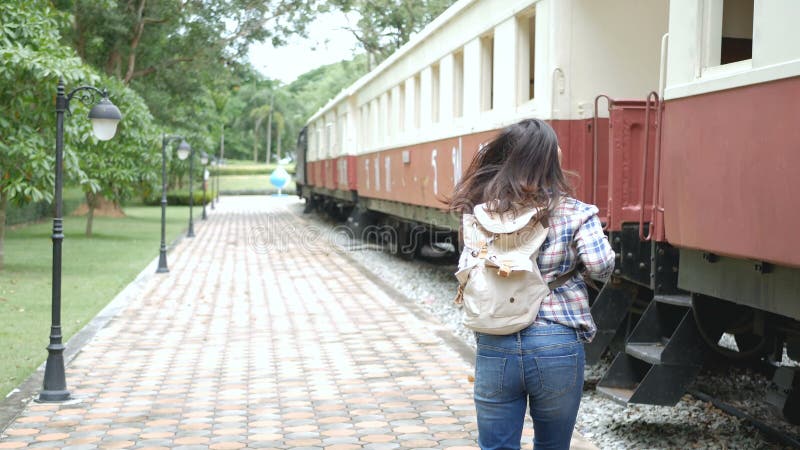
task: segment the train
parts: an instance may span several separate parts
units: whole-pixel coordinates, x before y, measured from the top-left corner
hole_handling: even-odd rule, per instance
[[[621,403],[675,405],[709,358],[769,361],[776,369],[768,399],[788,420],[800,421],[799,379],[795,366],[800,357],[800,241],[795,234],[800,222],[800,192],[795,177],[800,165],[800,45],[800,28],[795,23],[800,14],[800,1],[776,0],[459,0],[377,67],[338,94],[310,118],[296,141],[297,191],[309,209],[325,210],[358,228],[370,223],[390,232],[377,235],[398,255],[412,259],[421,249],[443,249],[457,241],[459,218],[448,212],[444,202],[481,145],[506,126],[531,116],[549,121],[559,137],[564,168],[578,175],[570,179],[578,199],[596,205],[617,258],[613,277],[592,295],[591,310],[599,332],[586,348],[587,364],[597,363],[605,351],[616,355],[595,389]]]

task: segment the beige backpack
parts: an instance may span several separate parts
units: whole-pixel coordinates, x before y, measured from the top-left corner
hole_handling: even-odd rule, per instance
[[[498,335],[512,334],[532,324],[536,318],[542,301],[556,285],[560,285],[570,277],[564,275],[550,285],[545,283],[536,263],[538,253],[547,236],[548,230],[539,213],[546,210],[537,208],[525,210],[515,215],[511,212],[501,215],[488,212],[485,203],[476,206],[472,214],[464,214],[462,219],[464,246],[456,275],[459,285],[455,303],[464,305],[465,313],[465,326],[477,332]]]

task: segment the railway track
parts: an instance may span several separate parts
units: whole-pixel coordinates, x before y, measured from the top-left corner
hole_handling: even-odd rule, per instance
[[[594,388],[610,361],[607,356],[599,366],[587,368],[583,399],[577,427],[580,432],[602,449],[631,448],[704,448],[753,449],[800,448],[799,429],[783,421],[772,413],[764,400],[763,393],[771,377],[765,370],[751,367],[733,366],[723,370],[719,367],[704,370],[691,389],[675,407],[644,405],[621,406],[595,392]],[[452,293],[455,287],[453,262],[439,264],[432,260],[407,261],[391,255],[381,245],[350,242],[343,246],[339,241],[339,251],[346,251],[368,271],[382,279],[430,313],[434,315],[457,336],[473,347],[472,333],[462,328],[460,312],[452,304]],[[315,225],[334,228],[336,224],[316,214],[313,218]]]

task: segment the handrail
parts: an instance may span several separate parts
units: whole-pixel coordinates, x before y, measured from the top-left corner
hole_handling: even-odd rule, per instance
[[[593,136],[593,145],[592,149],[593,155],[592,190],[592,204],[597,206],[597,188],[598,148],[598,106],[600,98],[606,98],[610,114],[611,105],[615,102],[612,98],[604,94],[600,94],[595,97],[594,104],[592,128]],[[607,213],[606,222],[603,226],[603,230],[607,229],[610,222],[610,208],[608,208]]]
[[[555,110],[556,88],[556,74],[560,73],[561,77],[565,77],[564,72],[560,67],[556,67],[553,71],[551,75],[551,105],[550,115],[552,120],[555,120]],[[564,94],[564,88],[558,89],[558,94]]]
[[[649,241],[652,237],[654,211],[651,208],[651,215],[647,233],[645,236],[644,227],[644,217],[645,203],[646,185],[647,163],[647,157],[649,148],[650,124],[650,111],[652,107],[660,109],[660,104],[658,92],[652,91],[646,96],[645,113],[645,132],[642,159],[642,167],[640,205],[639,232],[639,238],[643,241]],[[651,99],[653,99],[652,106],[651,105]]]
[[[653,210],[652,215],[654,223],[656,217],[656,213],[664,213],[664,208],[659,204],[660,196],[660,164],[662,145],[661,139],[662,133],[662,125],[664,106],[663,101],[660,101],[656,118],[656,137],[654,159],[654,175],[653,198],[652,206]],[[666,67],[667,53],[669,41],[669,33],[666,33],[662,36],[660,58],[660,71],[659,90],[660,98],[664,99],[664,94],[666,79]]]
[[[664,208],[659,205],[660,187],[660,168],[661,146],[662,123],[664,106],[663,102],[659,102],[656,120],[656,137],[654,157],[654,184],[653,189],[652,216],[655,221],[656,212],[664,212]]]

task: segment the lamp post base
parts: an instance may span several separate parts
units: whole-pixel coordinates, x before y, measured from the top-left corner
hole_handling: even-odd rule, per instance
[[[192,238],[195,237],[195,233],[193,227],[194,226],[190,224],[189,228],[188,229],[187,236],[188,238]]]
[[[158,269],[157,267],[156,273],[167,273],[170,271],[169,270],[167,266],[166,254],[162,252],[159,256]]]
[[[61,390],[57,391],[44,391],[40,392],[39,396],[34,400],[38,403],[52,403],[63,402],[67,401],[71,399],[70,393],[65,390]]]
[[[62,402],[70,399],[70,394],[66,387],[65,372],[65,366],[63,354],[65,347],[61,344],[60,327],[51,331],[51,343],[47,348],[49,354],[45,364],[45,369],[43,383],[43,387],[36,401],[43,402]]]

